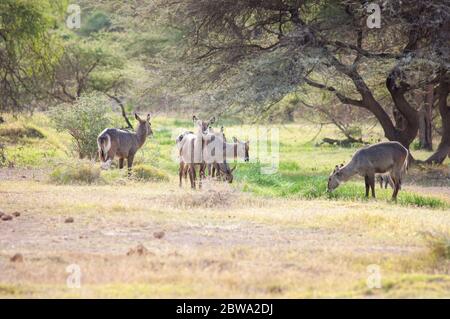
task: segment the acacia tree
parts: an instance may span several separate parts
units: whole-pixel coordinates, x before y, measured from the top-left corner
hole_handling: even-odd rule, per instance
[[[49,84],[46,80],[49,70],[57,60],[60,52],[50,31],[62,16],[66,1],[60,0],[56,1],[44,0],[29,1],[3,0],[0,3],[0,112],[15,112],[31,108],[37,99],[45,97],[45,86]]]
[[[105,47],[102,42],[88,41],[77,38],[65,44],[63,53],[59,61],[51,74],[51,86],[48,94],[59,102],[68,103],[73,103],[85,93],[97,92],[101,92],[114,101],[120,106],[124,120],[129,128],[133,128],[126,114],[124,105],[120,96],[125,93],[131,85],[132,80],[127,75],[125,71],[125,58]]]
[[[387,139],[398,141],[408,148],[417,135],[419,124],[417,111],[411,103],[409,96],[412,90],[439,82],[443,70],[447,72],[449,53],[449,45],[443,29],[450,19],[450,1],[429,0],[401,2],[384,0],[382,10],[382,29],[369,29],[366,24],[367,16],[366,9],[367,1],[254,0],[215,0],[183,0],[168,4],[160,3],[160,7],[167,11],[171,22],[187,32],[186,43],[186,58],[194,67],[190,69],[189,76],[194,77],[196,82],[215,88],[216,100],[224,104],[247,104],[266,105],[268,101],[275,100],[305,85],[334,94],[342,103],[365,109],[374,115],[382,127]],[[235,100],[231,103],[223,102],[228,96]],[[382,78],[384,85],[379,85]],[[386,103],[386,95],[390,98]],[[265,111],[265,106],[259,109]]]

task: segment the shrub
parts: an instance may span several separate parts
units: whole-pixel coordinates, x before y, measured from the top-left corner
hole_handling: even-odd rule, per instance
[[[66,131],[72,136],[74,149],[78,154],[81,159],[86,157],[90,159],[96,158],[97,154],[97,137],[106,127],[113,127],[118,124],[113,118],[109,101],[102,95],[98,93],[83,95],[73,104],[64,104],[54,108],[50,112],[50,117],[55,126],[58,131]]]
[[[166,181],[170,180],[168,174],[164,172],[149,165],[140,164],[142,165],[137,165],[133,167],[132,172],[133,177],[134,177],[139,180],[148,181]]]
[[[66,164],[58,166],[50,175],[50,181],[57,184],[93,184],[97,183],[102,182],[100,174],[100,168],[95,166],[93,162],[87,161],[79,161],[74,164]]]
[[[430,250],[431,255],[435,258],[439,260],[450,260],[450,235],[445,233],[425,232],[422,235],[427,245]]]
[[[89,16],[83,26],[80,30],[80,33],[83,35],[88,36],[94,33],[107,29],[111,26],[111,21],[108,15],[103,12],[99,11],[96,11]]]
[[[15,125],[17,126],[8,126],[0,129],[0,135],[5,139],[13,143],[17,143],[20,139],[27,138],[36,138],[41,139],[45,137],[43,133],[38,129],[34,127],[25,126],[21,126]]]

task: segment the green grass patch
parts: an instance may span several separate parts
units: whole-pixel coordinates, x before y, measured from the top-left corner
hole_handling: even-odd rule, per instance
[[[288,162],[279,166],[284,169],[294,168],[287,173],[283,173],[281,168],[279,173],[269,175],[261,173],[261,164],[257,163],[253,164],[240,164],[236,172],[236,179],[242,183],[244,191],[252,192],[258,195],[273,197],[288,197],[308,199],[322,199],[356,201],[364,201],[373,200],[365,198],[365,191],[364,182],[351,181],[344,184],[331,193],[327,193],[327,175],[322,175],[312,171],[303,171],[295,170],[295,164]],[[401,190],[398,196],[398,204],[405,206],[427,207],[430,208],[445,209],[449,207],[448,203],[438,198],[420,195]],[[377,200],[391,202],[392,189],[382,189],[376,188]]]

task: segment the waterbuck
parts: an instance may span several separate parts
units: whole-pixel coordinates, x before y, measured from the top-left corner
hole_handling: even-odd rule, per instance
[[[150,114],[148,114],[146,119],[141,119],[135,112],[135,117],[139,124],[135,133],[115,128],[107,128],[97,137],[98,151],[100,159],[103,162],[102,167],[107,169],[116,155],[119,157],[119,168],[122,169],[124,165],[124,159],[127,159],[127,165],[130,172],[135,155],[145,142],[147,137],[154,134],[151,128],[150,118]]]
[[[223,140],[222,144],[223,154],[220,154],[224,157],[219,159],[219,163],[215,160],[209,165],[208,170],[209,174],[213,177],[215,177],[217,171],[217,176],[220,177],[220,175],[223,171],[223,169],[220,169],[218,165],[221,161],[225,162],[229,159],[240,160],[247,162],[249,161],[249,141],[244,142],[239,140],[235,137],[233,137],[233,143],[227,143],[225,137],[223,134],[223,129],[222,131]],[[219,138],[219,144],[220,142],[221,134],[216,136]],[[207,151],[212,152],[211,148],[208,148]],[[232,173],[236,167],[231,170],[231,174]],[[218,147],[222,147],[220,143]],[[225,178],[229,178],[226,175]]]
[[[200,120],[194,115],[192,119],[196,127],[196,131],[193,135],[191,132],[186,132],[178,137],[176,143],[179,150],[180,158],[180,166],[179,170],[180,184],[181,187],[182,178],[187,172],[189,175],[191,184],[191,188],[195,189],[196,173],[196,166],[199,166],[199,175],[200,179],[199,183],[199,187],[201,187],[201,181],[205,174],[205,163],[203,159],[203,147],[204,143],[203,136],[208,133],[210,125],[215,122],[215,116],[208,121],[204,121]]]
[[[386,190],[388,185],[393,189],[394,189],[394,184],[391,177],[389,173],[384,173],[386,174],[377,174],[376,177],[377,181],[380,185],[380,188],[383,188],[383,183]]]
[[[400,188],[403,175],[406,171],[408,166],[408,159],[409,153],[407,149],[397,142],[381,142],[358,150],[353,156],[350,162],[346,165],[336,166],[328,180],[328,191],[332,191],[338,187],[341,183],[347,181],[353,176],[357,174],[365,177],[366,197],[369,197],[369,188],[371,188],[373,197],[375,198],[375,174],[382,174],[388,172],[394,184],[394,191],[392,197],[395,201]]]

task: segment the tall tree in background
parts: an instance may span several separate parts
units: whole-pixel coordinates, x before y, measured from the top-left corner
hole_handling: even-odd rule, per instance
[[[215,100],[229,105],[238,104],[254,104],[264,111],[267,104],[305,85],[334,94],[343,103],[368,110],[377,118],[387,139],[398,141],[408,148],[417,135],[419,125],[418,112],[411,102],[412,91],[430,84],[436,85],[442,75],[441,69],[447,70],[450,53],[448,39],[443,29],[450,19],[450,2],[434,0],[400,2],[385,0],[381,9],[381,29],[369,29],[366,24],[369,15],[366,10],[368,1],[250,0],[233,1],[229,0],[183,0],[168,4],[161,2],[159,7],[167,10],[171,22],[188,31],[186,58],[193,66],[188,75],[209,88],[215,86]],[[222,101],[231,96],[230,103]]]
[[[57,61],[59,52],[50,31],[55,25],[57,20],[61,18],[67,1],[37,0],[1,0],[0,5],[0,112],[17,112],[24,109],[32,108],[35,100],[45,96],[46,85],[49,84],[45,80],[53,64]]]
[[[437,88],[438,102],[438,106],[439,112],[441,116],[442,122],[442,137],[439,145],[435,153],[426,160],[427,163],[443,163],[447,156],[450,156],[450,106],[448,100],[450,89],[450,73],[446,70],[442,70],[441,73],[439,84]]]

